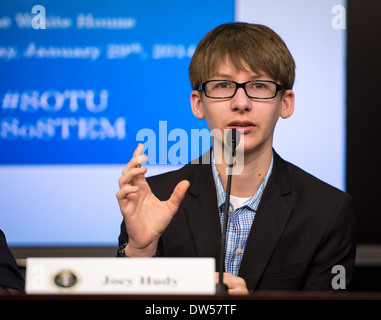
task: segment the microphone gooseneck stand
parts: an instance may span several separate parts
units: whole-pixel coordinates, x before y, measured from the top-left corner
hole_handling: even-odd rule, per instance
[[[224,216],[222,234],[221,238],[219,264],[219,280],[216,286],[216,292],[220,299],[227,293],[228,289],[227,285],[223,281],[224,264],[227,228],[228,217],[230,201],[231,185],[232,174],[233,168],[233,161],[235,154],[235,150],[238,144],[240,139],[239,132],[237,129],[231,129],[227,135],[227,143],[230,147],[229,166],[227,183],[226,192],[226,198],[224,212]]]

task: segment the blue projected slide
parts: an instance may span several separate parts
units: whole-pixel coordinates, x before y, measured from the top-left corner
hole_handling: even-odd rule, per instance
[[[178,125],[178,119],[187,116],[188,120],[181,124],[187,131],[200,125],[191,115],[189,104],[189,94],[191,89],[187,75],[189,63],[198,42],[207,31],[219,24],[234,20],[233,1],[146,1],[112,1],[106,5],[101,5],[102,1],[42,1],[38,3],[44,7],[46,19],[46,29],[33,29],[32,22],[39,17],[31,12],[33,6],[30,1],[2,1],[2,12],[4,24],[2,30],[0,54],[1,81],[0,98],[1,115],[0,164],[113,164],[126,162],[134,148],[136,134],[142,127],[156,129],[160,120],[166,120],[169,127]],[[207,12],[214,11],[212,16]],[[199,10],[201,4],[204,10]]]
[[[188,67],[196,45],[206,33],[219,24],[236,21],[243,21],[265,24],[272,28],[284,39],[295,59],[297,64],[295,88],[296,102],[294,115],[290,119],[278,121],[273,145],[281,156],[336,187],[344,189],[345,121],[345,2],[333,0],[317,1],[311,4],[304,1],[208,0],[179,0],[55,1],[0,0],[0,226],[11,246],[71,245],[116,245],[122,219],[115,196],[121,172],[139,142],[158,146],[150,150],[147,176],[178,168],[201,154],[210,144],[192,145],[190,136],[207,128],[206,122],[194,118],[190,106],[191,88],[188,77]],[[185,150],[176,148],[178,140],[187,141]]]

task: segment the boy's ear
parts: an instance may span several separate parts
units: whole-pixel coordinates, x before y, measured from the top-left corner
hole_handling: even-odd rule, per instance
[[[192,92],[190,97],[192,110],[193,114],[199,119],[203,119],[204,117],[202,106],[202,100],[200,91],[196,90],[192,91]]]
[[[286,90],[283,94],[281,102],[282,103],[282,107],[280,115],[283,119],[285,119],[289,117],[293,114],[294,108],[295,95],[293,91],[291,90]]]

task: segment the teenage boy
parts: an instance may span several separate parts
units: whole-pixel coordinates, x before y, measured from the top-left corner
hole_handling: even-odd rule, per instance
[[[340,288],[347,287],[353,272],[356,248],[353,203],[349,195],[325,183],[282,159],[272,147],[275,126],[279,117],[285,119],[293,114],[295,94],[292,90],[295,72],[295,63],[286,45],[276,33],[267,26],[243,23],[231,23],[216,27],[203,38],[197,47],[189,67],[189,77],[193,90],[190,97],[193,114],[200,119],[205,119],[211,131],[237,128],[244,139],[237,148],[243,148],[244,164],[241,174],[233,175],[228,219],[224,281],[230,294],[244,294],[254,290],[332,290],[333,266],[344,266],[346,281]],[[138,146],[131,161],[127,164],[119,181],[120,187],[117,196],[124,220],[121,227],[119,256],[134,257],[214,257],[218,262],[227,180],[227,164],[224,160],[216,162],[214,155],[217,144],[223,144],[224,135],[221,140],[213,139],[209,162],[196,164],[192,162],[179,170],[145,179],[146,168],[140,165],[148,158],[143,154],[143,144]]]

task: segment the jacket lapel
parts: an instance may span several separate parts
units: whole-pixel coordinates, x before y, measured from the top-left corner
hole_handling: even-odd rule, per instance
[[[217,203],[217,197],[210,164],[202,164],[198,165],[195,165],[194,175],[190,186],[187,201],[184,205],[184,209],[187,216],[196,248],[197,255],[201,257],[215,257],[218,261],[220,245],[221,229]]]
[[[250,287],[255,287],[261,276],[281,235],[291,213],[291,208],[285,199],[290,196],[291,190],[291,183],[288,171],[284,160],[279,157],[274,150],[274,162],[273,171],[264,192],[253,223],[247,242],[245,251],[238,276],[244,277],[250,281]],[[203,257],[214,257],[219,262],[220,248],[221,228],[217,204],[217,197],[210,164],[204,164],[200,165],[195,165],[194,175],[189,189],[189,193],[184,208],[191,230],[198,256]]]
[[[250,282],[249,286],[253,288],[256,286],[262,274],[281,235],[291,213],[291,208],[285,199],[291,194],[291,183],[288,171],[284,161],[274,152],[274,160],[273,171],[264,192],[249,234],[244,255],[243,257],[238,275],[245,278]]]

